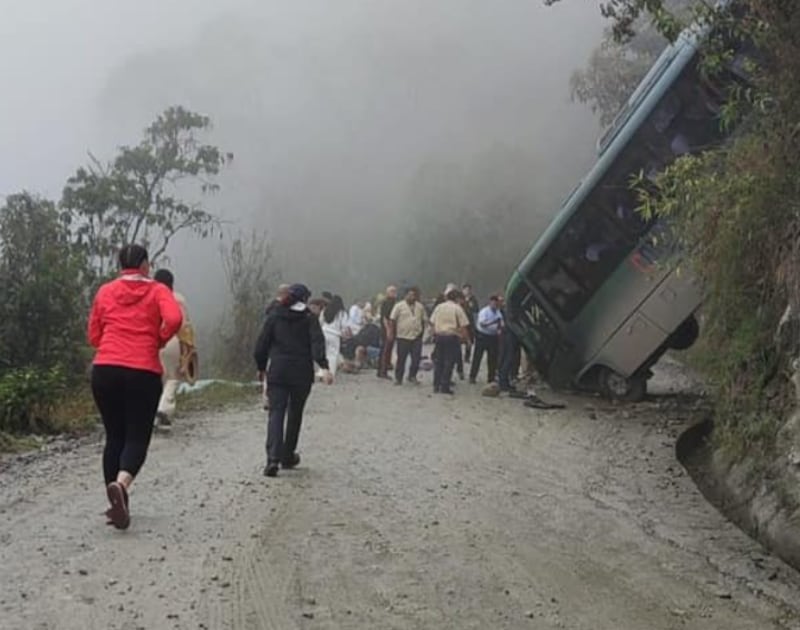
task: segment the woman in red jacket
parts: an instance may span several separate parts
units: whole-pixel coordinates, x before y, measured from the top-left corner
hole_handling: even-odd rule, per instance
[[[122,530],[129,526],[128,492],[146,457],[162,388],[160,350],[177,332],[182,322],[181,309],[167,287],[150,279],[148,254],[144,246],[127,245],[118,253],[121,272],[118,278],[101,286],[95,298],[89,320],[88,335],[91,345],[97,349],[92,368],[92,389],[95,401],[102,417],[106,435],[103,464],[107,495],[111,505],[106,514],[111,524]]]

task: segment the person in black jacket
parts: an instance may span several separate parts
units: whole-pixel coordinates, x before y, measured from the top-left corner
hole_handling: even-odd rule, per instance
[[[279,465],[286,469],[294,468],[299,464],[300,458],[296,451],[301,426],[304,407],[310,393],[314,378],[314,361],[323,369],[323,379],[328,385],[334,381],[328,369],[325,341],[318,318],[306,306],[311,293],[302,283],[289,286],[287,298],[269,314],[257,342],[254,357],[257,364],[259,381],[267,380],[269,405],[267,436],[267,464],[264,470],[266,476],[272,477],[277,476]]]

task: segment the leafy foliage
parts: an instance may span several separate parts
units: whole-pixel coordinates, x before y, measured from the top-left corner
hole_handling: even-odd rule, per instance
[[[21,368],[5,371],[0,377],[0,432],[19,433],[27,433],[45,431],[50,427],[50,421],[55,407],[66,391],[66,379],[62,369],[53,367],[48,369],[38,368]]]
[[[83,285],[84,259],[72,244],[69,233],[53,203],[24,193],[8,196],[0,215],[0,371],[13,367],[34,366],[41,368],[56,366],[78,371],[82,361],[83,323],[87,304]]]
[[[727,47],[731,41],[752,42],[759,53],[760,66],[751,66],[752,86],[734,90],[722,122],[739,124],[732,140],[720,149],[677,161],[660,178],[656,192],[643,193],[643,212],[670,217],[698,275],[704,280],[707,292],[705,341],[709,349],[701,362],[717,387],[719,441],[736,453],[775,448],[777,431],[793,400],[788,375],[790,362],[800,351],[797,338],[789,345],[776,342],[775,330],[788,304],[796,315],[800,310],[800,178],[800,154],[797,141],[800,116],[800,39],[800,5],[772,0],[755,0],[745,3],[745,11],[725,17],[718,40],[712,41],[705,55],[706,72],[713,73],[732,57]]]
[[[593,112],[598,115],[601,124],[609,125],[625,103],[648,70],[665,44],[665,40],[656,33],[651,27],[638,34],[628,42],[620,43],[614,37],[612,31],[607,32],[603,42],[592,54],[585,68],[574,72],[570,80],[571,99],[589,104]]]
[[[133,242],[144,243],[149,249],[153,262],[164,256],[175,234],[188,231],[205,238],[219,227],[220,221],[197,201],[189,201],[183,198],[192,188],[191,184],[199,182],[199,193],[214,193],[219,187],[215,180],[224,164],[232,159],[232,154],[223,154],[217,147],[199,142],[198,134],[210,128],[210,118],[179,107],[171,107],[159,116],[145,131],[143,140],[134,147],[122,146],[113,162],[104,166],[95,158],[89,166],[79,168],[66,185],[61,203],[65,219],[72,224],[78,244],[83,247],[98,278],[103,279],[114,271],[116,254],[122,245]]]
[[[228,306],[221,323],[214,363],[218,371],[223,375],[231,377],[246,377],[250,372],[253,345],[263,323],[264,310],[275,295],[278,274],[273,259],[268,233],[253,233],[247,237],[241,234],[236,237],[229,246],[222,245],[221,256],[229,293]]]
[[[612,21],[612,32],[615,40],[621,42],[628,41],[635,36],[642,17],[647,16],[658,31],[672,42],[686,25],[671,8],[669,0],[606,0],[600,4],[601,14]],[[544,0],[546,5],[552,5],[562,0]]]
[[[211,193],[219,189],[214,178],[233,156],[198,140],[199,133],[210,129],[210,119],[180,107],[171,107],[146,129],[143,140],[135,147],[122,147],[114,160],[106,166],[93,158],[92,165],[80,168],[65,187],[60,207],[26,193],[9,196],[0,211],[0,411],[0,431],[23,432],[45,430],[72,425],[53,413],[55,405],[68,410],[79,398],[83,409],[86,393],[64,402],[65,383],[74,384],[84,372],[89,353],[84,343],[84,322],[92,290],[115,271],[117,251],[124,243],[139,242],[148,245],[153,262],[165,255],[174,236],[187,230],[205,238],[218,228],[221,221],[195,201],[185,200],[192,192]]]
[[[659,22],[636,14],[636,18],[624,35],[616,28],[607,29],[602,43],[592,54],[585,68],[575,71],[570,80],[571,95],[573,100],[589,104],[603,125],[609,125],[625,104],[667,43],[666,33],[673,34],[659,28]],[[691,10],[692,0],[666,0],[663,4],[664,11],[668,11],[675,24],[682,25],[692,14]]]

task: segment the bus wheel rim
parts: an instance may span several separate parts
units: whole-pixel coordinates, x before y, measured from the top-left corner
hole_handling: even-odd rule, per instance
[[[627,378],[614,372],[610,372],[607,378],[608,389],[616,396],[624,396],[630,391],[629,383]]]

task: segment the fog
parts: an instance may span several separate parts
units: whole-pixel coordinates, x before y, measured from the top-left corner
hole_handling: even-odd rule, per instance
[[[24,188],[57,199],[66,178],[87,159],[87,151],[109,159],[118,145],[136,143],[143,128],[166,107],[177,103],[212,117],[212,141],[236,157],[221,179],[222,191],[206,203],[229,222],[227,231],[267,229],[283,276],[354,298],[373,293],[389,282],[412,281],[428,287],[445,278],[465,282],[487,251],[501,252],[500,268],[475,281],[483,291],[501,287],[516,261],[557,210],[558,203],[591,164],[597,127],[590,111],[569,101],[568,79],[601,39],[603,25],[595,1],[569,0],[547,9],[539,0],[297,0],[191,0],[119,2],[88,0],[0,1],[5,19],[0,23],[0,79],[4,88],[0,138],[0,193],[8,194]],[[170,262],[197,318],[206,326],[217,318],[225,293],[216,241],[179,240],[170,252]],[[517,212],[485,242],[471,243],[472,222],[463,220],[465,207],[480,220],[482,209],[500,199]],[[421,249],[447,249],[441,241],[425,240],[429,223],[457,249],[467,241],[476,264],[448,268],[448,256],[428,256],[420,269]]]

